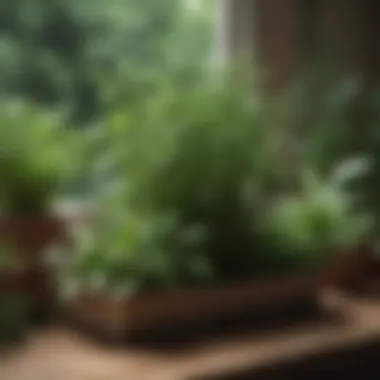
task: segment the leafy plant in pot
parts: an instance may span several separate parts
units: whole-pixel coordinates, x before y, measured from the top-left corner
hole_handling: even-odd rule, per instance
[[[287,122],[293,130],[297,148],[298,162],[314,167],[323,175],[328,175],[339,162],[345,161],[355,156],[365,156],[371,160],[371,166],[369,170],[351,185],[363,207],[371,210],[374,218],[374,235],[372,240],[367,242],[367,246],[363,248],[363,257],[368,256],[368,267],[373,267],[375,259],[376,243],[375,231],[379,229],[378,185],[379,161],[378,157],[379,147],[379,137],[378,128],[380,112],[378,90],[375,86],[369,86],[360,75],[349,74],[343,64],[335,56],[328,60],[321,56],[322,60],[317,60],[309,69],[306,76],[302,76],[291,94],[286,94]]]
[[[64,236],[64,227],[60,219],[51,212],[51,204],[64,181],[69,178],[71,163],[67,149],[69,136],[63,128],[58,116],[52,115],[25,104],[13,102],[8,103],[3,102],[1,106],[0,127],[0,173],[1,177],[0,192],[0,237],[2,242],[15,247],[24,257],[30,272],[30,285],[37,293],[46,289],[47,284],[42,284],[44,276],[40,265],[42,253],[45,247]]]
[[[335,169],[327,179],[320,176],[313,170],[304,171],[301,180],[301,187],[298,193],[284,197],[276,203],[269,218],[275,241],[282,246],[284,250],[304,260],[306,266],[313,268],[320,268],[326,285],[337,286],[344,286],[361,279],[363,272],[363,257],[360,256],[362,247],[366,245],[371,237],[373,220],[370,214],[359,211],[357,200],[347,186],[350,181],[363,174],[368,166],[364,160],[349,160],[344,162]]]

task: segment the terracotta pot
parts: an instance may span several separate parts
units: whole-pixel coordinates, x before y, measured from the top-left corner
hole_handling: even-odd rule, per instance
[[[18,270],[4,269],[0,269],[0,293],[26,292],[27,286],[27,280],[28,276],[27,271],[22,269]]]
[[[38,259],[42,250],[50,244],[65,239],[66,235],[65,228],[65,224],[59,219],[57,217],[46,215],[47,216],[25,217],[0,217],[0,239],[9,243],[13,246],[17,247],[20,251],[29,260],[33,261]]]
[[[29,296],[36,310],[45,310],[52,306],[55,297],[54,274],[49,268],[42,266],[42,256],[44,249],[55,243],[64,242],[67,240],[66,225],[60,218],[49,215],[43,216],[13,217],[0,217],[0,240],[16,248],[26,266],[23,276],[23,282],[26,294]]]
[[[248,313],[252,315],[275,309],[280,310],[288,305],[303,302],[318,303],[318,276],[305,273],[273,278],[221,285],[217,285],[204,288],[187,289],[148,293],[143,293],[121,299],[115,298],[108,294],[96,293],[88,293],[82,294],[68,304],[67,310],[69,318],[90,330],[115,336],[133,336],[142,332],[177,327],[184,327],[204,322],[210,324],[226,317],[231,317]]]

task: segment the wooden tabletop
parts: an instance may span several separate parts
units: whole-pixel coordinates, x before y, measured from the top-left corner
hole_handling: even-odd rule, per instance
[[[54,327],[33,333],[23,347],[14,348],[11,352],[3,353],[0,359],[0,380],[117,380],[121,379],[142,380],[185,380],[215,374],[242,370],[249,367],[259,369],[274,364],[285,363],[322,352],[338,351],[345,347],[359,345],[373,341],[380,341],[380,300],[358,300],[335,295],[332,299],[335,306],[342,310],[346,318],[339,323],[319,323],[263,333],[250,332],[212,342],[210,341],[186,349],[174,351],[117,347],[110,348],[90,341],[81,335],[63,328]]]

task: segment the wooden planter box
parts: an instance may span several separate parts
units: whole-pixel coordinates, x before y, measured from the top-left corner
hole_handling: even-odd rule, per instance
[[[119,299],[106,294],[89,293],[80,295],[68,304],[67,312],[70,320],[79,325],[98,334],[117,338],[137,336],[160,330],[169,331],[176,328],[186,328],[191,326],[214,323],[241,315],[252,315],[269,312],[279,313],[291,305],[306,303],[317,306],[319,283],[319,276],[305,273],[265,279],[209,287],[138,294],[132,297]]]

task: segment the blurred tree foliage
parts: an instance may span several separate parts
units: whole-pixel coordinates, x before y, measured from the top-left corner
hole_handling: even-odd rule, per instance
[[[203,3],[207,5],[195,10],[185,7],[183,2],[176,0],[2,0],[0,4],[0,64],[1,96],[11,96],[24,97],[48,106],[56,105],[68,108],[75,121],[86,122],[98,115],[102,108],[101,83],[104,78],[117,78],[120,72],[127,72],[130,78],[146,71],[173,66],[199,64],[206,56],[210,41],[211,0]]]

